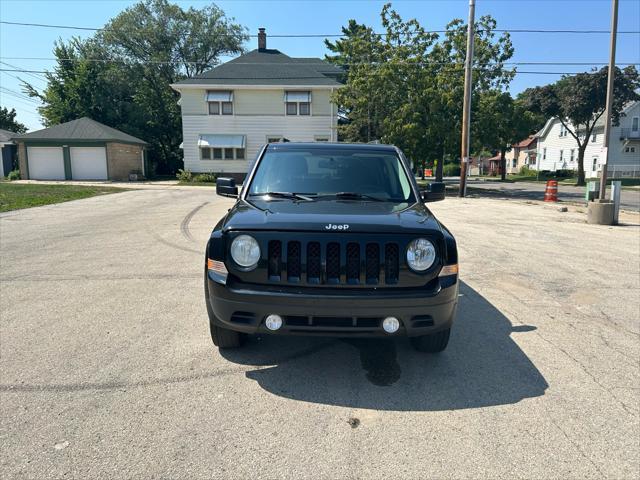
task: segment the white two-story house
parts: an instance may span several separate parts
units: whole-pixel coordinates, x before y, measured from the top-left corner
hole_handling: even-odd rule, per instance
[[[608,163],[608,174],[609,178],[636,177],[640,176],[640,101],[628,103],[624,109],[620,118],[619,125],[611,128]],[[563,169],[578,170],[578,151],[577,142],[557,118],[551,118],[537,134],[536,159],[535,164],[529,161],[529,167],[533,169],[555,171]],[[599,177],[603,162],[604,116],[598,120],[586,147],[584,161],[585,177],[590,178]]]
[[[332,92],[341,86],[337,79],[343,70],[318,58],[292,58],[277,50],[267,48],[267,35],[262,27],[258,35],[258,49],[220,65],[196,77],[184,80],[171,86],[181,94],[180,103],[182,112],[184,168],[193,172],[213,172],[243,179],[251,162],[265,143],[284,141],[337,141],[337,109],[330,99]]]

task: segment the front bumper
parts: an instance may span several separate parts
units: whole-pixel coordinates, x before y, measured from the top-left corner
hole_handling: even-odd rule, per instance
[[[206,276],[206,299],[211,321],[221,327],[245,333],[266,333],[284,335],[290,334],[369,337],[384,336],[417,336],[429,334],[450,327],[453,322],[457,305],[459,284],[456,277],[446,277],[429,289],[393,289],[351,290],[339,288],[329,291],[325,289],[281,289],[242,284],[224,285],[214,281],[210,271]],[[283,317],[284,325],[275,333],[264,327],[264,318],[270,314],[277,314]],[[400,319],[401,327],[395,334],[387,334],[382,328],[382,320],[390,315]]]

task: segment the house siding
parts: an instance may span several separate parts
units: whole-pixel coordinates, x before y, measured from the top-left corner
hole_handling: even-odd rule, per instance
[[[640,139],[628,140],[621,139],[622,129],[630,129],[633,117],[640,116],[640,102],[636,102],[624,111],[625,115],[620,117],[620,124],[611,128],[608,164],[608,175],[615,175],[620,174],[624,176],[630,174],[638,176],[640,172]],[[538,166],[539,170],[548,170],[553,171],[561,169],[568,169],[577,170],[578,166],[577,158],[578,152],[577,143],[570,133],[563,137],[559,137],[561,125],[560,121],[555,119],[546,133],[539,138],[537,149]],[[600,125],[593,130],[596,134],[596,143],[590,140],[585,151],[584,161],[585,177],[590,178],[595,178],[599,176],[601,168],[604,133],[604,127]],[[636,146],[636,153],[625,152],[625,146]],[[570,149],[575,149],[574,162],[570,162]],[[564,153],[562,162],[560,158],[560,149]],[[547,150],[546,159],[543,158],[545,147]],[[596,170],[592,169],[594,160],[596,161]]]
[[[230,89],[233,91],[234,115],[256,115],[285,116],[285,107],[284,96],[286,90],[304,90],[303,86],[286,88],[280,89]],[[207,89],[182,89],[181,94],[181,108],[183,116],[192,115],[208,115],[208,105],[206,99]],[[331,115],[330,97],[331,89],[311,89],[311,116]],[[216,87],[212,86],[208,90],[230,90],[225,86]]]
[[[185,168],[193,172],[246,173],[248,167],[257,154],[261,146],[265,144],[268,136],[282,136],[291,141],[300,142],[313,142],[316,136],[322,135],[330,138],[337,125],[337,118],[329,116],[275,116],[253,115],[244,116],[238,115],[230,116],[188,115],[183,117],[183,151]],[[245,160],[201,160],[198,144],[199,137],[204,134],[230,134],[245,135]]]
[[[304,90],[304,87],[284,87],[275,89],[233,88],[234,115],[209,115],[206,99],[207,89],[182,89],[181,96],[184,168],[193,172],[235,173],[244,174],[262,146],[267,142],[267,136],[283,137],[293,142],[314,142],[319,135],[333,141],[337,139],[337,117],[336,110],[330,103],[331,89],[311,89],[311,114],[307,116],[289,116],[285,114],[285,106],[284,95],[286,90]],[[245,136],[245,160],[202,160],[198,143],[199,137],[206,134],[232,134]],[[225,87],[210,86],[208,90],[225,89]]]

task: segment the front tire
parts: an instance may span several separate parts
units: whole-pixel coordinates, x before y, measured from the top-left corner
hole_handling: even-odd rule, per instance
[[[432,334],[415,337],[410,338],[412,345],[417,351],[429,353],[439,353],[446,349],[450,335],[450,328]]]
[[[244,342],[244,336],[242,333],[216,326],[210,319],[210,327],[211,337],[214,344],[216,346],[220,349],[231,349],[240,347]]]

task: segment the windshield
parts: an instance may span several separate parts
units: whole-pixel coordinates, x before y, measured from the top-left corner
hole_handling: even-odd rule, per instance
[[[394,152],[378,151],[350,151],[343,149],[301,150],[267,151],[260,162],[247,194],[251,196],[277,192],[281,195],[285,192],[317,197],[337,197],[345,199],[374,200],[401,202],[414,201],[409,179],[402,165],[402,161]]]

